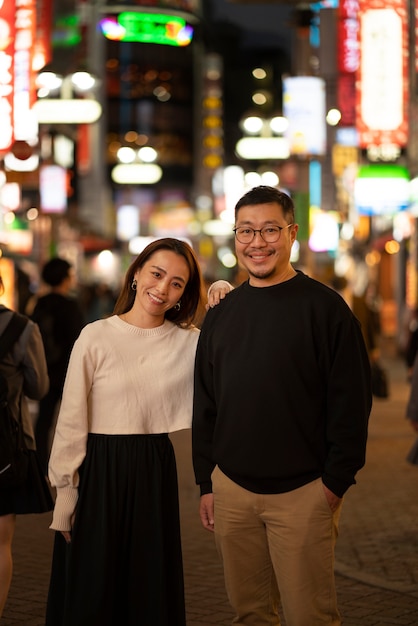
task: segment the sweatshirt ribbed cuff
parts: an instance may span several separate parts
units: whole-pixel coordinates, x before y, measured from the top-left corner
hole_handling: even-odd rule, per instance
[[[78,488],[68,487],[57,488],[57,495],[54,509],[52,522],[50,528],[57,531],[71,531],[71,517],[75,510],[78,499]]]
[[[200,483],[200,495],[202,496],[212,492],[212,483],[213,482],[210,481],[206,482]]]

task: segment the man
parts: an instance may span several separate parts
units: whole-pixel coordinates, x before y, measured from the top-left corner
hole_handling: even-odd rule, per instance
[[[193,432],[193,458],[196,480],[201,490],[200,516],[204,528],[213,531],[223,562],[226,588],[230,602],[236,614],[233,623],[248,626],[279,625],[278,603],[280,598],[287,626],[340,625],[334,577],[334,551],[343,494],[355,481],[356,472],[364,465],[368,418],[371,407],[370,366],[359,323],[343,300],[335,291],[295,270],[289,260],[298,227],[294,222],[294,206],[289,196],[272,187],[260,186],[249,191],[238,202],[235,209],[236,255],[250,278],[207,313],[201,332],[196,357]]]
[[[35,428],[35,436],[38,455],[46,476],[50,449],[50,434],[61,398],[70,354],[74,343],[84,325],[83,313],[79,304],[70,294],[74,284],[74,276],[71,264],[63,258],[56,257],[49,260],[43,267],[41,276],[43,281],[49,288],[49,292],[39,298],[34,308],[31,318],[38,324],[43,340],[50,381],[49,393],[40,401],[37,421]]]

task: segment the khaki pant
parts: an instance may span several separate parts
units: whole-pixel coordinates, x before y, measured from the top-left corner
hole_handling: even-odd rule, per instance
[[[320,478],[302,487],[286,493],[269,495],[257,494],[245,490],[229,479],[216,467],[212,475],[213,484],[215,516],[215,540],[223,562],[226,588],[229,600],[236,614],[232,623],[244,626],[279,626],[280,622],[277,607],[281,603],[287,626],[339,626],[341,622],[337,606],[334,572],[334,551],[338,530],[338,521],[341,507],[333,514],[328,505]]]

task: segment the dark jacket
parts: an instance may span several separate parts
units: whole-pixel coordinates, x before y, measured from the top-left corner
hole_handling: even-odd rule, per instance
[[[71,351],[75,341],[84,325],[84,320],[81,308],[75,299],[56,293],[50,293],[39,298],[36,304],[31,317],[38,325],[43,339],[51,387],[57,387],[62,389],[64,382]]]

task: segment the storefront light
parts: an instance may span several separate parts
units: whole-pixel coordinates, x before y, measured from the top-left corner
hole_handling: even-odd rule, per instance
[[[224,237],[233,235],[231,224],[220,219],[218,220],[209,220],[204,223],[202,229],[205,234],[211,236],[224,236]]]
[[[155,184],[162,178],[162,170],[157,164],[151,164],[131,163],[129,164],[117,164],[112,170],[111,177],[114,182],[120,184]]]
[[[102,111],[100,103],[95,100],[85,99],[73,99],[69,100],[57,99],[46,99],[35,102],[33,109],[35,112],[39,124],[82,124],[94,123],[100,118]]]
[[[249,134],[256,134],[260,133],[263,127],[263,123],[264,123],[262,118],[257,116],[249,116],[242,121],[242,127],[245,132]]]
[[[4,165],[7,170],[19,172],[29,172],[34,171],[38,168],[39,164],[39,156],[34,154],[27,159],[19,159],[15,157],[12,153],[7,153],[4,157]]]
[[[246,186],[250,188],[255,187],[261,185],[261,176],[258,172],[252,171],[251,172],[247,172],[244,177],[245,182]]]
[[[337,126],[340,121],[342,116],[340,111],[335,108],[331,108],[328,112],[326,116],[326,121],[328,125],[333,126]]]
[[[134,162],[136,157],[135,151],[131,147],[125,146],[120,148],[119,148],[117,152],[117,158],[120,163],[128,164]]]
[[[286,132],[287,129],[289,124],[288,119],[283,116],[275,116],[270,120],[269,124],[272,131],[276,134],[280,135]]]
[[[101,116],[102,108],[99,102],[92,98],[73,98],[73,92],[84,94],[94,90],[97,80],[92,74],[84,71],[79,71],[64,77],[50,71],[39,73],[36,81],[38,100],[34,103],[33,110],[39,124],[87,124],[96,122]],[[55,96],[50,99],[50,95]]]
[[[158,154],[156,150],[150,146],[144,146],[138,150],[138,158],[145,163],[152,163],[156,161],[158,157]]]
[[[217,257],[224,267],[231,268],[235,267],[237,264],[237,259],[235,255],[229,247],[225,246],[220,246],[217,251]]]
[[[251,160],[284,159],[289,158],[290,154],[289,147],[289,143],[287,139],[283,137],[244,137],[237,142],[236,147],[236,152],[242,159]]]
[[[96,84],[97,80],[93,75],[88,72],[82,71],[78,71],[71,75],[71,80],[72,84],[77,91],[83,92],[92,90]]]

